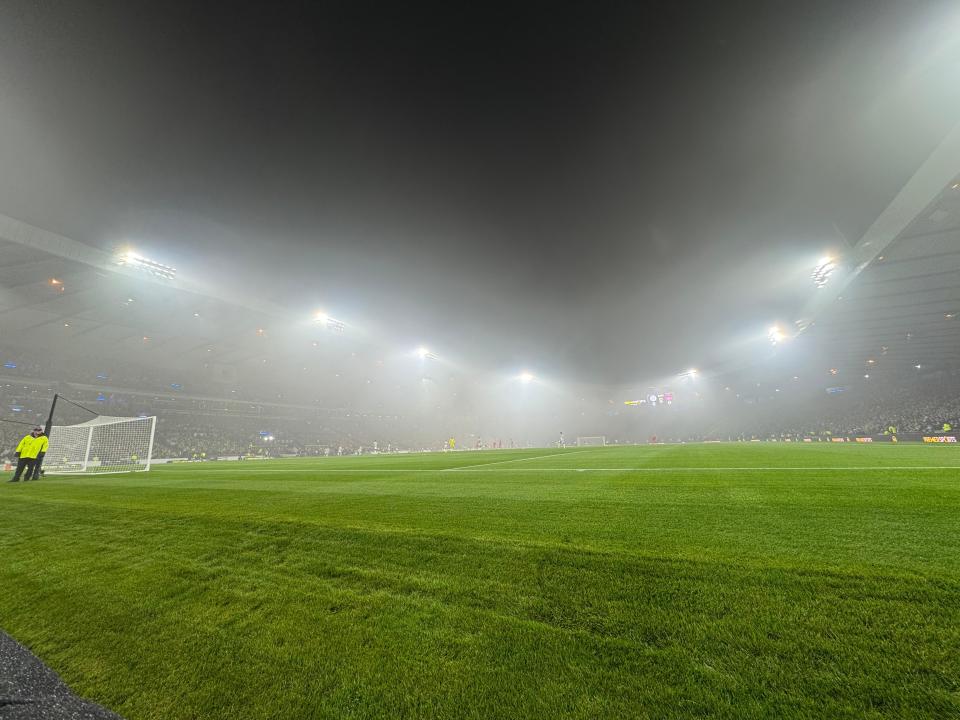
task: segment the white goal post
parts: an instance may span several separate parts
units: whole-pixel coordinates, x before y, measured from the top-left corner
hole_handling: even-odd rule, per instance
[[[577,446],[606,446],[605,436],[586,436],[584,437],[577,437]]]
[[[53,474],[70,474],[75,473],[98,474],[145,471],[150,469],[156,423],[156,417],[121,417],[99,416],[89,421],[74,425],[52,426],[49,438],[49,447],[42,464],[43,472]]]

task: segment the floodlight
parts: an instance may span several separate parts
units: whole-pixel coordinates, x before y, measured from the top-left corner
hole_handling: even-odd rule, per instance
[[[319,326],[335,330],[342,331],[345,327],[345,323],[332,317],[323,311],[317,311],[313,317],[314,323]]]
[[[772,345],[777,345],[785,340],[788,337],[776,324],[768,330],[768,338]]]
[[[437,356],[426,347],[420,346],[414,353],[422,360],[436,360]]]
[[[524,384],[530,384],[534,379],[534,375],[527,371],[523,371],[517,378]]]
[[[142,256],[132,250],[128,249],[119,253],[115,258],[116,264],[138,271],[142,272],[164,280],[173,280],[176,275],[176,269],[172,267]]]
[[[814,283],[818,289],[824,287],[827,283],[830,277],[837,267],[836,261],[832,258],[828,256],[824,256],[818,261],[811,274]]]

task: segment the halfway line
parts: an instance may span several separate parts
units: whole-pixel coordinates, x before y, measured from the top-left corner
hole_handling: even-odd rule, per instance
[[[449,472],[474,468],[479,468],[507,463],[512,463],[532,460],[536,460],[560,456],[567,456],[590,451],[588,450],[581,450],[577,451],[556,453],[500,461],[448,468],[441,469],[445,472]]]

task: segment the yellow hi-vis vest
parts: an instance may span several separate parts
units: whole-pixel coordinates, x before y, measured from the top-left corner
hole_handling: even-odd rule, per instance
[[[49,446],[49,441],[47,437],[43,435],[35,438],[31,435],[27,435],[21,439],[16,449],[21,458],[30,459],[37,458],[40,453],[46,453]]]

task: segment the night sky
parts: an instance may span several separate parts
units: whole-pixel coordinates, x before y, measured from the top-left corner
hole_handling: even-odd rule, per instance
[[[609,384],[709,361],[746,328],[788,320],[809,293],[809,266],[822,252],[856,240],[959,118],[956,43],[960,17],[950,3],[861,1],[712,3],[442,3],[84,3],[35,1],[0,5],[0,212],[99,247],[129,242],[209,287],[229,287],[306,314],[318,306],[401,343],[426,343],[484,366],[523,363],[562,377]]]

